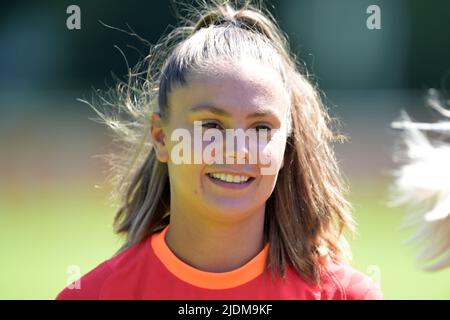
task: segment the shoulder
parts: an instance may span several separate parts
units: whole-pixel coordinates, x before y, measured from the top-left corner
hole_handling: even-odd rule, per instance
[[[107,277],[111,274],[112,270],[108,263],[109,259],[108,261],[103,262],[76,281],[72,282],[71,284],[66,287],[57,295],[56,300],[91,300],[98,299],[101,288]]]
[[[141,243],[133,246],[123,251],[109,259],[101,263],[80,278],[61,290],[56,297],[56,300],[95,300],[100,298],[101,292],[104,285],[107,281],[109,277],[123,267],[127,267],[132,265],[138,261],[140,254],[143,250],[140,250],[146,241],[142,241]]]
[[[325,270],[328,282],[335,289],[338,299],[351,300],[383,300],[383,295],[380,286],[369,276],[355,269],[345,262],[329,262]]]

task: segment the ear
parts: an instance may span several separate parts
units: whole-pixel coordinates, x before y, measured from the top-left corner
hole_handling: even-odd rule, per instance
[[[166,138],[166,131],[163,126],[163,122],[161,116],[159,112],[153,112],[151,116],[151,121],[150,130],[152,143],[157,157],[159,161],[164,163],[168,162],[168,152],[167,147],[165,142]]]

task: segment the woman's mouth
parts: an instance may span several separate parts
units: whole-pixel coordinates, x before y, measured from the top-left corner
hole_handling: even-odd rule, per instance
[[[251,184],[255,179],[255,178],[246,175],[242,175],[226,173],[216,172],[218,173],[208,173],[207,175],[210,181],[219,186],[232,189],[241,189],[245,188]]]

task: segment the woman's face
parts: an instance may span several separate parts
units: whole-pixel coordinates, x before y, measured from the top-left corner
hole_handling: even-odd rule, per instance
[[[274,189],[279,171],[282,166],[286,142],[287,125],[286,121],[290,100],[278,74],[270,67],[248,61],[237,64],[224,64],[204,72],[197,72],[188,76],[186,85],[172,89],[168,99],[170,114],[165,130],[165,144],[170,181],[172,201],[180,201],[182,207],[199,210],[223,219],[238,219],[246,214],[264,205]],[[234,140],[234,146],[227,142],[226,134],[234,133],[243,137],[242,132],[254,133],[263,132],[265,128],[268,132],[266,140],[261,136],[256,140]],[[184,141],[190,149],[180,152],[181,141],[170,136],[177,132],[188,133],[191,141]],[[208,129],[217,129],[223,138],[223,144],[219,140],[207,140],[201,136]],[[221,161],[213,163],[206,161],[208,155],[219,155],[222,151]],[[180,163],[180,156],[187,152],[191,154],[188,163]],[[212,146],[213,141],[220,147],[215,150],[211,149],[206,152],[208,146]],[[197,135],[193,132],[197,123]],[[200,157],[194,160],[194,154]]]

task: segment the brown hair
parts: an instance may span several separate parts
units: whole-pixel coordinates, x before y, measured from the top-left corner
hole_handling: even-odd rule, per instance
[[[124,148],[120,156],[109,156],[121,204],[115,218],[116,232],[126,235],[126,241],[121,250],[131,246],[163,228],[169,223],[170,193],[167,165],[158,161],[149,139],[149,120],[151,112],[159,111],[165,120],[169,115],[167,98],[173,85],[185,83],[185,75],[196,66],[203,66],[217,58],[230,59],[245,55],[263,62],[270,62],[279,73],[291,98],[287,143],[284,157],[285,165],[280,171],[273,193],[266,202],[264,236],[271,243],[266,265],[274,274],[284,276],[287,265],[291,265],[299,275],[316,283],[320,283],[322,249],[327,249],[326,253],[331,259],[340,260],[350,254],[343,232],[345,226],[352,232],[354,227],[349,204],[343,195],[343,185],[331,143],[343,137],[334,134],[331,128],[332,122],[321,100],[319,90],[310,83],[307,72],[300,72],[301,68],[296,59],[290,52],[287,40],[268,11],[261,3],[251,5],[248,1],[238,6],[232,5],[228,1],[208,3],[204,1],[182,18],[182,25],[176,28],[151,48],[150,54],[145,60],[145,72],[130,73],[127,83],[120,83],[109,101],[103,97],[103,101],[119,108],[119,116],[123,111],[127,119],[119,119],[116,114],[109,114],[96,110],[104,122],[118,134]]]

